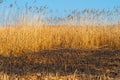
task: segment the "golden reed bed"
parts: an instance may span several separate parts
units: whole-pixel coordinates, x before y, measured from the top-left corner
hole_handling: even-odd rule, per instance
[[[9,55],[9,54],[11,51],[15,54],[13,55],[17,55],[27,51],[38,52],[42,50],[46,50],[64,48],[82,49],[94,49],[104,47],[104,46],[110,49],[120,49],[120,34],[119,36],[120,31],[120,27],[119,25],[103,26],[78,26],[60,25],[58,26],[35,26],[37,27],[31,26],[21,26],[11,27],[13,26],[7,27],[0,27],[0,54],[5,55]]]

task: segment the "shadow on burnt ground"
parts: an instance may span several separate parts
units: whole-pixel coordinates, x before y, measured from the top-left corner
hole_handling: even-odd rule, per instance
[[[16,57],[15,56],[5,57],[1,55],[0,58],[0,71],[8,74],[12,74],[23,75],[29,73],[61,73],[59,74],[64,75],[73,74],[76,69],[78,72],[79,73],[91,74],[95,75],[99,74],[97,75],[105,74],[108,69],[111,71],[112,71],[116,72],[117,70],[120,66],[120,50],[84,50],[66,49],[58,49],[56,50],[46,50],[41,52],[27,53],[24,54]]]

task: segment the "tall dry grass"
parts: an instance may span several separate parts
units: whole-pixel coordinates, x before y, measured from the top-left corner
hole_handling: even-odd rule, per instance
[[[118,23],[117,22],[119,18],[119,7],[114,9],[114,11],[112,12],[108,10],[103,9],[103,10],[86,9],[82,11],[79,11],[75,10],[66,16],[62,18],[60,17],[46,17],[46,7],[41,7],[33,6],[35,7],[27,6],[27,2],[25,5],[26,7],[22,14],[18,12],[18,14],[16,9],[20,10],[18,9],[20,8],[16,6],[13,10],[12,7],[16,5],[16,3],[15,1],[15,4],[11,4],[9,5],[10,11],[14,11],[10,14],[9,10],[4,16],[3,22],[4,27],[0,27],[0,55],[2,55],[6,56],[11,55],[11,51],[14,55],[18,55],[26,53],[30,51],[33,52],[38,52],[43,50],[47,50],[63,48],[84,49],[97,49],[101,48],[116,49],[120,49],[120,34],[119,36],[120,30],[120,26],[118,25],[110,25],[116,23]],[[24,80],[29,79],[34,80],[43,78],[43,80],[67,80],[65,79],[74,80],[89,80],[95,78],[94,80],[113,80],[110,78],[105,76],[101,76],[83,75],[76,77],[76,75],[64,76],[43,76],[41,77],[37,75],[33,76],[25,75],[23,77],[19,76],[17,77],[13,75],[12,77],[4,73],[0,75],[0,79],[3,80]],[[111,24],[109,25],[104,25],[106,24]],[[1,19],[3,18],[0,15]],[[3,12],[0,14],[4,14]],[[39,15],[41,14],[42,16]],[[56,24],[58,25],[53,25]]]
[[[120,37],[119,32],[120,34],[120,29],[119,25],[107,26],[75,26],[64,25],[60,26],[28,26],[23,26],[17,27],[19,26],[14,27],[10,26],[11,27],[1,27],[0,30],[0,54],[7,55],[11,52],[9,51],[13,51],[13,53],[17,55],[21,53],[29,51],[38,52],[42,50],[46,50],[62,48],[66,48],[81,49],[92,49],[101,48],[105,46],[108,48],[113,49],[120,49]]]

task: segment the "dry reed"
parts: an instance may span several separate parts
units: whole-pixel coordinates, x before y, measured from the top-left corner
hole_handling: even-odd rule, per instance
[[[97,49],[106,46],[106,48],[113,49],[120,49],[120,37],[119,32],[120,34],[120,29],[119,25],[107,26],[71,26],[64,25],[60,26],[32,26],[26,27],[28,26],[14,27],[1,27],[0,30],[0,53],[3,55],[8,55],[10,51],[13,51],[14,54],[17,55],[20,53],[28,51],[37,52],[44,50],[49,50],[54,49],[65,48],[82,49]]]

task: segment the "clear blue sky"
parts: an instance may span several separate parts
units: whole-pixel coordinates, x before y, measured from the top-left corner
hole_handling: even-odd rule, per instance
[[[27,1],[29,6],[31,5],[32,6],[36,5],[41,6],[42,6],[46,5],[48,8],[49,9],[53,9],[51,10],[55,11],[57,10],[61,12],[65,10],[72,10],[76,9],[81,10],[87,8],[91,9],[92,8],[97,9],[101,9],[105,8],[107,9],[111,9],[115,6],[120,6],[120,0],[36,0],[36,2],[37,3],[33,3],[35,0],[3,0],[3,3],[0,4],[0,12],[2,9],[7,10],[11,9],[7,7],[10,5],[10,4],[15,2],[16,1],[16,5],[22,8],[20,9],[23,10],[23,8],[25,5]],[[15,5],[12,6],[15,7]]]
[[[73,9],[77,9],[92,8],[100,8],[98,9],[105,8],[112,8],[112,7],[120,5],[120,1],[118,0],[43,0],[42,4],[48,5],[49,8],[54,9],[62,10],[67,9],[65,10]]]
[[[19,11],[15,10],[17,11],[15,12],[20,12],[25,10],[25,4],[28,3],[28,6],[47,6],[48,8],[48,10],[53,10],[54,13],[51,13],[56,16],[60,16],[64,15],[64,11],[66,10],[69,14],[69,11],[71,11],[75,9],[80,10],[82,10],[86,8],[91,9],[103,9],[103,8],[112,10],[115,6],[120,6],[120,0],[4,0],[0,0],[1,4],[0,2],[0,13],[1,11],[0,16],[1,14],[4,15],[7,11],[11,12],[12,15],[12,11],[14,14],[14,9],[9,8],[10,4],[13,4],[12,8],[18,9],[16,8],[18,7],[20,8]],[[14,4],[15,2],[16,1],[16,4]],[[33,2],[36,1],[35,3]],[[1,18],[0,20],[1,22]]]

